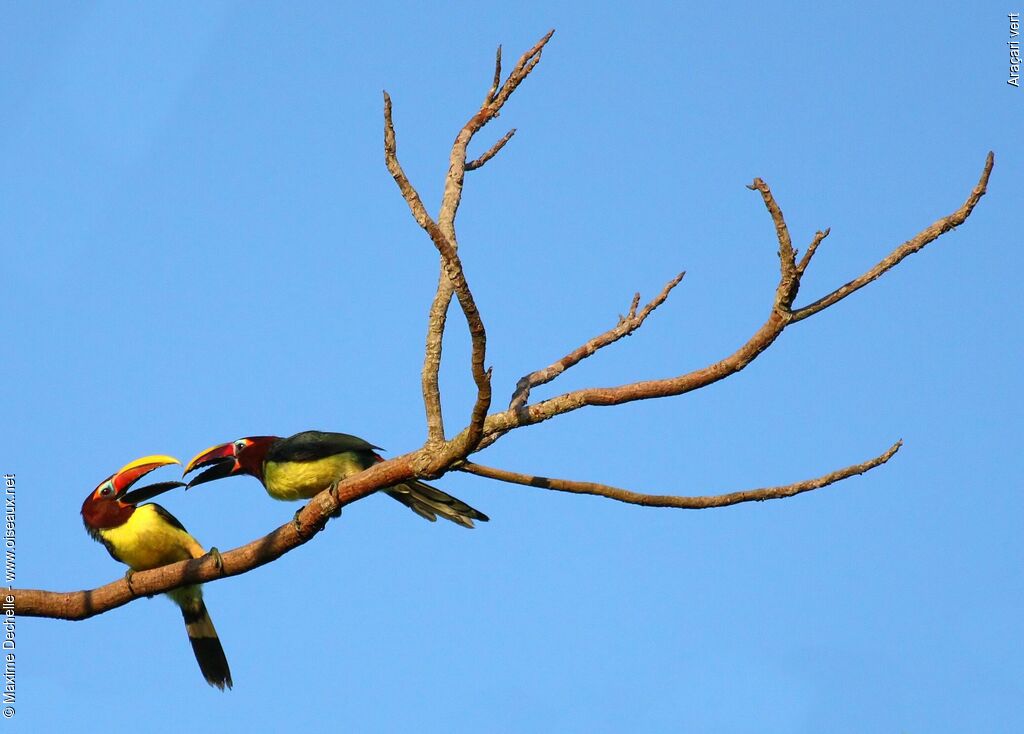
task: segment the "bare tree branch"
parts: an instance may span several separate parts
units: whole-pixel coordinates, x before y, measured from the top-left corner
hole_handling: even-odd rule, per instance
[[[553,34],[553,29],[522,56],[500,89],[501,49],[497,50],[494,80],[482,106],[463,126],[453,143],[437,224],[416,214],[422,205],[397,162],[390,100],[385,93],[385,155],[388,167],[417,219],[430,235],[442,256],[442,268],[429,316],[422,378],[422,387],[428,426],[428,444],[438,446],[445,440],[438,380],[447,310],[453,293],[457,296],[467,319],[472,343],[471,367],[477,393],[469,424],[446,454],[463,454],[477,447],[483,435],[483,425],[491,400],[490,371],[485,368],[486,334],[482,320],[465,280],[457,253],[458,246],[455,221],[460,204],[466,171],[482,166],[501,150],[515,132],[510,132],[478,159],[467,165],[467,149],[474,135],[499,113],[505,102],[538,63],[543,49]],[[420,466],[419,471],[427,477],[444,470],[446,460],[439,459]]]
[[[780,262],[780,278],[776,300],[777,306],[784,310],[788,311],[796,295],[799,285],[799,277],[795,260],[795,252],[793,248],[790,234],[782,212],[767,184],[761,178],[756,178],[748,188],[759,191],[774,223],[779,244],[778,254]]]
[[[816,478],[792,484],[707,496],[682,496],[643,494],[603,484],[549,478],[518,473],[467,462],[456,467],[462,471],[501,481],[557,491],[606,497],[626,503],[650,507],[690,509],[704,509],[722,507],[752,501],[760,501],[784,498],[825,487],[847,478],[864,473],[887,462],[902,446],[903,441],[899,441],[882,454],[868,461],[841,469]]]
[[[396,136],[392,116],[392,102],[389,94],[385,90],[383,94],[384,102],[385,140],[384,145],[386,166],[398,186],[403,197],[406,201],[415,220],[434,240],[434,235],[430,232],[436,225],[426,209],[418,193],[410,182],[398,160]]]
[[[616,326],[590,340],[548,367],[530,373],[519,380],[510,402],[510,409],[514,410],[526,404],[532,388],[549,382],[584,359],[593,355],[600,349],[613,343],[639,329],[647,317],[652,312],[666,300],[669,294],[683,279],[686,272],[682,272],[667,283],[660,293],[638,313],[640,294],[636,292],[627,316],[620,316]]]
[[[988,155],[979,181],[964,204],[954,213],[941,218],[898,247],[869,271],[842,286],[826,296],[796,311],[793,315],[793,322],[802,320],[834,304],[878,278],[908,256],[919,251],[945,233],[954,229],[966,220],[987,190],[987,186],[994,163],[994,153],[990,151]]]
[[[494,98],[493,103],[499,111],[500,108],[522,82],[529,75],[540,60],[543,50],[556,31],[552,29],[531,48],[525,52],[520,58],[498,93]]]
[[[442,206],[442,225],[436,224],[426,211],[421,199],[404,172],[398,160],[390,96],[384,91],[385,145],[385,162],[417,222],[427,232],[441,256],[442,266],[438,289],[430,314],[423,379],[423,392],[428,425],[428,442],[435,444],[445,441],[437,377],[441,356],[441,344],[448,305],[453,292],[457,297],[466,319],[473,346],[472,371],[478,390],[478,397],[471,416],[469,441],[478,440],[484,418],[489,407],[491,394],[489,373],[483,365],[486,348],[486,330],[465,277],[454,236],[454,209],[450,220],[445,224],[445,210]],[[447,227],[451,233],[449,237],[443,230]]]
[[[458,134],[452,147],[439,218],[440,228],[456,249],[455,221],[460,204],[467,165],[467,150],[472,138],[492,119],[498,116],[503,106],[540,60],[543,49],[554,34],[552,29],[521,57],[505,82],[495,94],[493,85],[488,97],[491,101],[481,106],[480,110],[469,119]],[[491,399],[490,372],[484,369],[484,339],[481,322],[478,333],[470,326],[473,338],[472,369],[478,392],[468,428],[457,440],[459,445],[456,451],[464,456],[478,446],[483,434],[483,425]],[[496,154],[514,134],[514,129],[502,139],[478,160],[480,167]],[[443,304],[446,309],[450,297],[440,281],[431,311]],[[428,377],[433,386],[437,384],[439,365],[431,362],[431,371]],[[500,81],[500,47],[495,66],[495,82]],[[442,331],[435,338],[439,343],[443,334],[443,322],[441,322]],[[428,345],[435,341],[428,337]]]
[[[443,443],[446,438],[444,427],[438,376],[441,362],[443,346],[443,336],[447,318],[447,314],[454,288],[442,268],[439,277],[436,292],[429,311],[424,362],[421,372],[421,388],[424,401],[428,431],[427,441],[432,444]]]
[[[791,270],[783,264],[774,302],[767,320],[743,345],[732,354],[706,367],[674,377],[643,381],[611,387],[586,388],[570,392],[536,403],[490,415],[484,423],[484,438],[494,434],[503,434],[515,428],[540,423],[553,417],[589,406],[612,406],[639,400],[676,396],[705,387],[742,370],[771,345],[788,325],[823,310],[886,272],[908,255],[919,250],[964,221],[984,194],[993,165],[993,154],[989,153],[979,182],[963,205],[951,214],[939,220],[900,247],[866,274],[839,289],[829,296],[794,312],[787,307],[799,286],[800,274],[795,266]],[[769,192],[761,191],[770,212],[778,234],[784,225],[782,215]],[[780,262],[787,258],[782,241],[786,238],[780,233]]]

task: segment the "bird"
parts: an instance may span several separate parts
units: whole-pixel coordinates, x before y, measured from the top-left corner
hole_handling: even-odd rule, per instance
[[[203,467],[209,467],[188,482],[187,488],[226,477],[246,474],[258,479],[272,498],[285,501],[311,498],[321,491],[384,460],[377,452],[380,448],[350,434],[310,430],[301,432],[286,438],[274,436],[250,436],[214,446],[198,454],[185,467],[183,477]],[[417,480],[409,480],[381,490],[432,523],[439,516],[467,528],[474,528],[473,520],[489,521],[487,516],[460,500],[436,488]]]
[[[176,487],[185,486],[182,482],[162,482],[128,491],[142,476],[160,467],[180,463],[176,458],[162,455],[149,455],[129,463],[100,483],[86,498],[80,510],[86,530],[92,538],[103,544],[114,559],[129,566],[126,577],[130,587],[132,573],[206,555],[206,551],[172,514],[156,503],[138,504]],[[189,585],[167,592],[167,596],[180,608],[193,651],[205,680],[218,689],[231,688],[233,684],[229,665],[215,628],[204,603],[200,585]],[[212,547],[210,553],[219,561],[219,553]]]

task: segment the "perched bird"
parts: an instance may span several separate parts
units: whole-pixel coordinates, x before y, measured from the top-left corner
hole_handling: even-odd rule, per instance
[[[202,557],[205,553],[202,547],[168,511],[156,504],[137,504],[175,487],[184,486],[182,482],[163,482],[128,491],[141,477],[162,466],[181,463],[176,459],[168,456],[153,455],[141,458],[128,464],[99,484],[88,496],[82,506],[81,512],[86,529],[93,538],[103,544],[114,559],[130,566],[126,576],[130,585],[132,572],[151,569],[183,560]],[[201,587],[196,585],[172,590],[166,594],[180,607],[190,642],[202,673],[207,682],[221,690],[233,687],[230,669],[216,631],[203,601]],[[211,553],[219,557],[214,548]]]
[[[326,488],[383,460],[375,451],[380,449],[360,438],[348,434],[312,431],[305,431],[286,438],[271,436],[254,436],[215,446],[197,455],[185,468],[185,475],[203,467],[210,468],[190,480],[188,487],[230,476],[247,474],[258,478],[272,498],[287,501],[310,498]],[[427,484],[413,479],[381,490],[425,518],[433,522],[439,516],[468,528],[473,528],[473,520],[488,521],[488,517],[465,503]]]

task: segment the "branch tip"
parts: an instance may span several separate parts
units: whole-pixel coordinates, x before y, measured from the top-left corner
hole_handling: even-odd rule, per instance
[[[796,270],[798,275],[802,275],[805,271],[820,244],[830,233],[830,228],[827,228],[823,231],[817,231],[805,254],[797,266]]]

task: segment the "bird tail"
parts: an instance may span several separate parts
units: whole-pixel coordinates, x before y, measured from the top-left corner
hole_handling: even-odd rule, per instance
[[[488,517],[464,502],[440,490],[419,481],[410,481],[383,490],[390,496],[426,519],[432,522],[439,516],[468,528],[474,528],[473,520],[488,521]]]
[[[205,680],[211,685],[221,690],[232,688],[233,683],[227,660],[212,620],[209,615],[201,596],[190,595],[186,600],[181,594],[175,598],[181,608],[188,636],[195,656]],[[190,590],[190,586],[183,589]]]

